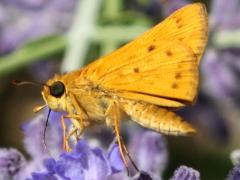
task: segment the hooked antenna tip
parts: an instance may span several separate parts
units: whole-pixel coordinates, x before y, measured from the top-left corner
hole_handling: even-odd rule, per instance
[[[19,86],[20,81],[16,80],[12,80],[11,83],[12,84],[17,86],[18,84]]]

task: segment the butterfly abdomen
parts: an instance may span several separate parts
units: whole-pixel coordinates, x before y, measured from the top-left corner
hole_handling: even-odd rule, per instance
[[[126,113],[130,116],[132,120],[147,128],[166,134],[171,135],[185,135],[189,134],[196,133],[196,131],[190,124],[185,121],[179,116],[173,112],[161,107],[151,104],[140,102],[133,101],[129,100],[124,100],[121,104],[121,106]]]

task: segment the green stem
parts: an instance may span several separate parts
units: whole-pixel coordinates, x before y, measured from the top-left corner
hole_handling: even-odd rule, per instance
[[[103,42],[106,41],[116,41],[119,43],[127,42],[134,39],[135,38],[146,31],[150,27],[137,25],[120,26],[122,25],[116,26],[114,26],[110,25],[112,26],[97,27],[97,28],[93,35],[93,41]]]
[[[95,31],[95,28],[98,15],[97,14],[99,11],[101,3],[102,0],[80,0],[78,3],[76,10],[76,13],[74,17],[73,24],[68,34],[68,43],[65,56],[63,60],[63,61],[61,69],[63,72],[67,72],[78,68],[84,65],[85,56],[86,56],[91,40],[92,33]]]
[[[67,38],[61,36],[53,35],[55,36],[50,36],[36,40],[25,45],[16,51],[8,55],[4,56],[0,58],[0,75],[10,73],[29,64],[45,59],[55,54],[64,51],[67,47],[65,57],[62,64],[62,71],[70,71],[78,68],[84,64],[85,57],[91,42],[94,42],[103,46],[101,51],[101,55],[114,50],[119,45],[127,42],[131,40],[148,29],[148,25],[144,24],[140,25],[120,25],[98,26],[96,21],[97,15],[99,12],[102,0],[81,0],[78,5],[76,9],[76,13],[75,17],[74,22],[68,34]],[[116,5],[122,5],[122,0],[108,0],[109,4],[105,4],[108,15],[118,14],[122,7]]]
[[[0,75],[1,75],[13,72],[15,70],[38,61],[43,60],[57,53],[64,51],[67,43],[65,36],[53,35],[36,40],[25,45],[21,48],[10,54],[0,58]],[[111,45],[115,44],[111,49],[109,44],[109,46],[105,46],[103,53],[105,53],[114,50],[117,44],[127,42],[133,39],[138,35],[144,32],[148,27],[134,25],[130,27],[122,26],[117,26],[101,27],[97,28],[94,32],[92,36],[92,41],[99,43],[102,42],[110,42]],[[77,63],[79,63],[79,59],[76,59]]]
[[[106,41],[102,43],[101,48],[101,55],[105,55],[114,51],[118,46],[119,45],[115,43],[118,43],[116,41],[106,40]]]
[[[117,17],[120,13],[120,12],[123,8],[122,0],[106,0],[102,3],[104,3],[103,6],[104,7],[103,16],[104,18],[108,18],[109,20],[109,18],[113,19]]]
[[[215,32],[213,36],[213,40],[214,46],[221,49],[222,48],[240,48],[240,30],[230,30],[226,31],[223,31]]]
[[[46,58],[64,50],[66,45],[66,41],[65,37],[56,35],[52,35],[54,36],[49,36],[32,42],[27,44],[20,49],[8,55],[4,56],[0,58],[0,75],[4,75],[5,74],[10,73],[17,69],[25,66],[34,62],[41,60],[45,60]]]

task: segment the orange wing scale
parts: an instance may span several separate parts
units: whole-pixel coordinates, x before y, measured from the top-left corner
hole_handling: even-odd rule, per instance
[[[181,107],[187,104],[191,104],[196,97],[198,88],[199,80],[198,64],[203,53],[207,40],[207,16],[205,6],[200,3],[195,3],[187,6],[175,12],[162,22],[133,41],[114,52],[90,64],[84,68],[82,73],[86,77],[93,83],[103,89],[111,92],[117,96],[135,100],[140,100],[157,105],[169,107]]]

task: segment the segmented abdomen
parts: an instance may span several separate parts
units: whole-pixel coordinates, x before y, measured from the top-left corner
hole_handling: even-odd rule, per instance
[[[196,131],[190,124],[185,121],[179,116],[173,112],[161,107],[151,104],[129,100],[122,100],[120,104],[123,110],[130,116],[132,120],[147,128],[166,134],[171,135],[184,135],[189,134],[197,132]]]

